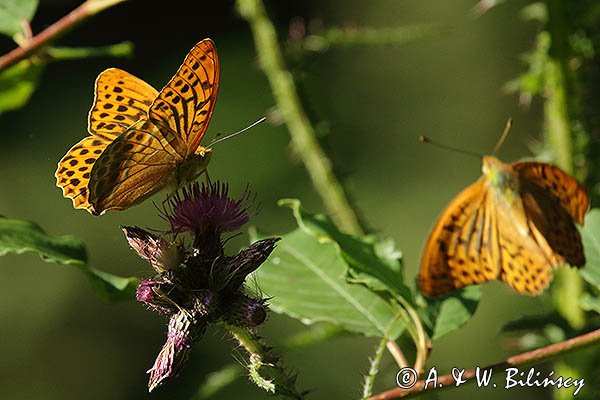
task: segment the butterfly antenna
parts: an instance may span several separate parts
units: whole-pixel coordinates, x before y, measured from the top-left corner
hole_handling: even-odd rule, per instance
[[[512,124],[512,118],[508,118],[503,132],[492,152],[492,155],[495,155],[505,140],[508,134]]]
[[[247,127],[246,127],[241,130],[223,137],[218,137],[221,135],[219,134],[209,143],[207,147],[209,148],[220,142],[221,142],[236,136],[245,132],[265,121],[268,119],[264,116]]]
[[[460,149],[443,144],[436,141],[435,141],[427,136],[422,135],[420,136],[419,137],[419,141],[423,143],[427,143],[445,149],[464,154],[476,157],[480,159],[483,159],[483,155],[468,150]]]

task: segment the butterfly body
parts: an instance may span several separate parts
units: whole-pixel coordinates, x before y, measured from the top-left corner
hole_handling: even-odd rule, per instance
[[[215,105],[219,82],[219,66],[213,40],[205,39],[194,46],[175,75],[160,92],[140,79],[120,69],[110,68],[100,74],[96,80],[94,102],[88,117],[88,130],[90,135],[71,148],[59,163],[56,173],[57,185],[62,188],[64,196],[72,199],[74,207],[85,209],[94,215],[100,215],[111,210],[123,210],[139,203],[167,186],[179,187],[185,183],[196,178],[205,170],[210,158],[210,149],[200,146]]]
[[[419,286],[422,292],[430,296],[439,296],[459,288],[492,280],[503,280],[521,294],[539,294],[546,288],[552,277],[552,269],[564,264],[582,266],[585,262],[580,235],[573,223],[582,224],[584,215],[590,205],[586,192],[573,178],[558,168],[544,163],[528,162],[505,164],[490,155],[483,158],[482,168],[483,176],[460,193],[448,206],[433,229],[424,250],[419,277]]]
[[[194,180],[200,176],[205,171],[210,159],[212,153],[210,149],[202,148],[202,152],[199,154],[194,154],[185,159],[177,165],[175,175],[175,183],[177,190],[184,184]]]

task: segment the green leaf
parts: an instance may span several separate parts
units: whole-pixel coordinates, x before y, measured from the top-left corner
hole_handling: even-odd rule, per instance
[[[24,23],[28,23],[33,17],[38,6],[38,0],[0,0],[0,33],[11,37],[23,33],[23,27]]]
[[[348,269],[348,265],[341,253],[340,248],[331,241],[321,241],[301,228],[283,236],[277,247],[270,257],[257,272],[260,286],[267,296],[271,296],[270,307],[276,312],[286,314],[307,324],[323,321],[338,325],[349,331],[375,337],[397,338],[403,332],[403,325],[399,320],[399,316],[403,311],[397,306],[384,300],[364,286],[348,283],[345,278]]]
[[[600,209],[592,209],[587,215],[585,221],[585,226],[580,229],[586,257],[586,265],[580,270],[581,274],[586,281],[600,291]]]
[[[28,60],[24,60],[0,73],[0,114],[9,111],[20,108],[25,105],[36,88],[43,68],[41,64],[35,64]]]
[[[125,278],[114,275],[88,267],[86,250],[83,242],[71,236],[50,236],[38,225],[32,222],[0,217],[0,256],[10,253],[22,254],[27,252],[31,252],[36,254],[46,261],[66,265],[76,266],[84,272],[90,280],[95,293],[107,301],[111,301],[131,298],[139,279],[133,277]]]
[[[400,296],[412,303],[412,295],[410,290],[404,283],[403,270],[401,262],[401,254],[395,247],[391,240],[377,241],[373,235],[360,238],[340,232],[330,219],[322,214],[312,214],[307,212],[302,208],[299,200],[293,199],[280,200],[279,205],[286,206],[292,209],[295,218],[299,227],[316,238],[321,242],[328,242],[334,244],[339,250],[344,260],[348,264],[347,277],[349,282],[363,284],[376,292],[387,291],[393,296]]]
[[[133,299],[136,288],[139,283],[139,279],[136,277],[123,277],[115,275],[99,270],[92,268],[85,268],[84,271],[87,275],[96,294],[105,301],[108,302]]]
[[[600,298],[598,297],[593,297],[588,293],[584,293],[584,294],[580,300],[580,306],[586,311],[593,311],[600,314]]]
[[[53,237],[47,234],[36,224],[31,222],[0,217],[0,256],[13,252],[19,254],[27,252],[34,252],[46,261],[68,265],[84,266],[87,259],[85,248],[82,242],[70,236]]]
[[[465,325],[473,316],[478,306],[481,295],[481,288],[478,286],[469,286],[456,292],[449,296],[439,299],[429,299],[427,307],[418,311],[429,329],[430,337],[435,340]]]

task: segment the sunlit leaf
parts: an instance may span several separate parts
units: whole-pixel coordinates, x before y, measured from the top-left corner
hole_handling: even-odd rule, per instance
[[[88,276],[97,295],[108,301],[130,298],[137,284],[137,278],[126,278],[117,276],[88,267],[86,251],[83,242],[71,236],[50,236],[38,225],[32,222],[0,217],[0,256],[12,253],[21,254],[29,252],[36,254],[46,261],[66,265],[76,266]]]
[[[17,109],[25,105],[36,88],[41,73],[43,69],[42,65],[32,63],[28,60],[24,60],[0,73],[0,114],[12,110]]]
[[[481,288],[478,286],[468,286],[446,297],[439,299],[429,299],[427,307],[419,311],[429,331],[431,338],[435,340],[465,325],[473,316],[478,306],[481,295]]]
[[[330,241],[320,241],[300,228],[283,237],[269,259],[262,265],[257,274],[261,290],[271,298],[270,305],[275,312],[286,314],[307,324],[323,321],[338,325],[349,331],[377,337],[397,338],[403,330],[403,325],[399,320],[399,308],[388,302],[364,286],[348,283],[345,278],[348,266],[338,247]]]
[[[46,233],[36,224],[31,222],[0,217],[0,256],[9,253],[14,253],[21,254],[27,252],[34,252],[46,261],[68,265],[74,265],[81,266],[85,265],[87,258],[85,248],[83,243],[71,236],[51,236]]]
[[[38,0],[0,0],[0,33],[12,37],[23,32],[23,24],[29,22],[33,17],[38,6]]]
[[[347,277],[350,282],[363,284],[375,291],[387,291],[393,296],[400,296],[410,302],[412,297],[410,289],[404,283],[403,270],[401,262],[401,253],[396,249],[394,244],[391,240],[379,241],[373,236],[357,237],[340,232],[330,219],[322,214],[311,214],[302,208],[300,201],[292,199],[281,200],[279,204],[291,208],[299,227],[323,242],[329,242],[338,247],[342,256],[348,265]]]

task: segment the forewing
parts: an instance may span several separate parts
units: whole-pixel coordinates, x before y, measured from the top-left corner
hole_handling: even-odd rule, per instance
[[[95,84],[95,95],[93,104],[88,116],[88,131],[93,135],[99,136],[107,140],[112,141],[130,126],[142,118],[147,117],[149,107],[159,94],[156,90],[145,82],[127,72],[117,68],[111,68],[102,72],[97,78]]]
[[[217,55],[213,40],[205,39],[194,46],[175,75],[161,91],[156,99],[151,105],[149,113],[150,118],[163,132],[171,131],[171,145],[184,158],[194,153],[198,147],[207,128],[215,105],[219,82],[219,68]]]
[[[139,203],[153,194],[159,191],[172,181],[178,164],[183,159],[169,145],[157,128],[153,123],[147,120],[141,120],[130,128],[111,143],[96,162],[93,167],[89,184],[90,192],[90,202],[93,206],[96,214],[101,214],[110,210],[122,210]]]
[[[584,216],[589,207],[589,198],[584,188],[573,178],[568,174],[557,167],[548,164],[537,162],[521,162],[512,164],[513,169],[518,173],[520,181],[525,182],[529,185],[534,185],[547,192],[557,199],[561,207],[570,215],[572,220],[582,225],[584,221]]]
[[[497,262],[499,251],[495,210],[490,208],[489,195],[484,180],[480,179],[458,195],[445,210],[433,229],[429,237],[424,250],[419,277],[419,286],[421,291],[429,296],[439,296],[468,285],[481,283],[497,278],[499,274],[499,266]]]
[[[93,165],[103,152],[110,142],[102,137],[88,136],[73,146],[59,162],[55,176],[57,180],[57,186],[61,188],[63,192],[63,196],[72,199],[74,208],[79,209],[86,209],[93,214],[93,208],[89,201],[89,194],[88,185]]]

